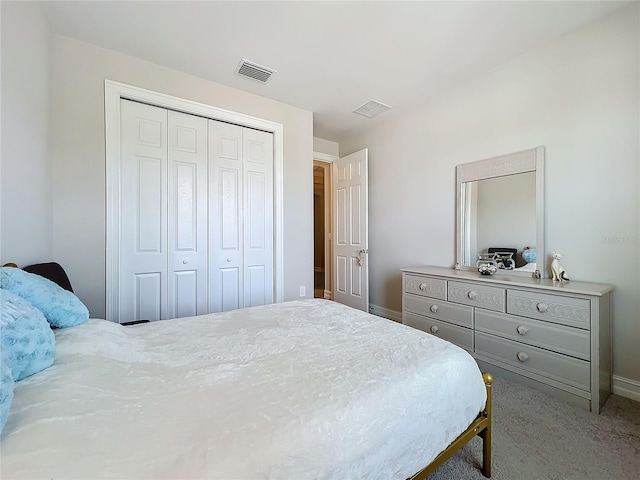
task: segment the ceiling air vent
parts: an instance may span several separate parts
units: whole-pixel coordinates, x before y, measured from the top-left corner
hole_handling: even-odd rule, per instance
[[[237,68],[236,71],[237,74],[248,77],[261,82],[266,83],[269,79],[276,71],[250,61],[242,59]]]
[[[377,101],[371,100],[352,112],[364,116],[368,118],[372,118],[387,110],[391,108],[390,106]]]

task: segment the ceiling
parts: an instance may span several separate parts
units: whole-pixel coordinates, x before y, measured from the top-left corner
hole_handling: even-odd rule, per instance
[[[314,136],[336,141],[347,132],[367,126],[423,103],[462,82],[609,13],[627,3],[611,1],[512,1],[504,2],[482,1],[460,2],[454,1],[294,2],[192,1],[75,1],[69,2],[47,1],[42,6],[52,29],[56,33],[143,59],[219,83],[283,102],[314,112]],[[243,58],[274,69],[278,72],[265,84],[235,74],[235,69]],[[376,100],[391,105],[392,109],[373,119],[356,115],[351,112],[369,100]]]

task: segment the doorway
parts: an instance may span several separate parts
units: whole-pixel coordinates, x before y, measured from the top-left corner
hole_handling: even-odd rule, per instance
[[[314,217],[314,298],[332,299],[331,272],[331,222],[331,163],[314,160],[313,165],[313,195]]]

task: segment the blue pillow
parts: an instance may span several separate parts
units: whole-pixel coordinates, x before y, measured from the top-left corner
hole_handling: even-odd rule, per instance
[[[8,291],[0,289],[0,328],[2,333],[0,344],[2,349],[3,363],[9,367],[13,380],[17,381],[34,374],[52,365],[55,358],[55,336],[49,324],[41,312],[24,299]]]
[[[528,263],[535,263],[537,259],[536,249],[527,247],[523,252],[522,255],[523,259]]]
[[[41,276],[29,273],[17,268],[3,267],[0,270],[0,288],[10,291],[23,298],[41,311],[52,326],[62,328],[82,324],[88,320],[89,314],[87,307],[72,293],[62,288],[55,283]]]
[[[11,403],[13,398],[14,382],[9,364],[8,356],[6,350],[0,345],[0,433],[1,433],[7,420],[9,414]]]

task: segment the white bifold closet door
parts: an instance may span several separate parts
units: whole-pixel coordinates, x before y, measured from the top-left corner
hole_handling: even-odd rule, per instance
[[[121,104],[120,201],[119,292],[119,322],[143,319],[154,320],[190,316],[273,302],[273,134],[122,99]]]
[[[215,312],[265,304],[273,303],[273,134],[213,120],[209,120],[209,149],[210,187],[218,193],[210,196],[210,311]]]
[[[119,277],[120,321],[143,319],[155,320],[207,313],[207,120],[202,118],[126,100],[121,100],[120,237],[120,273]]]

